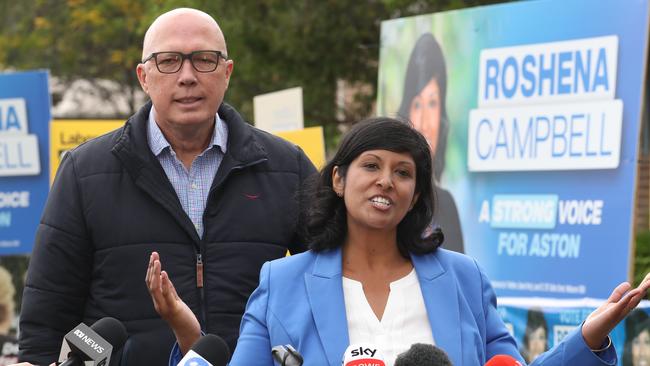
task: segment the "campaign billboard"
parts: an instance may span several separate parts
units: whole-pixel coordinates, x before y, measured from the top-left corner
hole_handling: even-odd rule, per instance
[[[578,330],[586,317],[601,305],[603,301],[590,298],[572,299],[516,298],[506,298],[499,302],[498,311],[510,332],[517,342],[519,350],[526,362],[530,364],[542,353],[556,346],[570,333]],[[650,364],[650,302],[644,299],[629,315],[626,319],[619,323],[609,334],[612,343],[615,347],[620,365],[626,366]]]
[[[50,181],[53,181],[64,154],[70,150],[87,141],[123,126],[125,122],[124,120],[53,120],[51,123],[50,154]],[[321,167],[325,162],[325,151],[323,133],[323,128],[320,126],[296,130],[284,131],[273,133],[301,147],[316,167]]]
[[[585,0],[556,1],[546,0],[495,5],[391,20],[382,22],[378,84],[377,114],[407,118],[424,134],[433,150],[440,207],[435,218],[447,236],[445,246],[473,255],[486,271],[499,296],[583,297],[606,298],[615,286],[629,278],[632,253],[634,203],[642,101],[648,42],[648,0],[594,2]]]
[[[49,189],[49,164],[48,159],[49,147],[50,97],[47,71],[32,71],[28,72],[0,73],[0,255],[30,253],[33,245],[34,236]]]
[[[57,171],[63,157],[68,151],[89,140],[121,127],[125,124],[125,120],[52,120],[50,127],[50,150],[49,154],[50,158],[50,184],[54,180]]]

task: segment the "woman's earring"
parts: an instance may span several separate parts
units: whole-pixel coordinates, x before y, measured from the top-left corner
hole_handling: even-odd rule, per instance
[[[337,191],[336,194],[339,198],[343,198],[343,192],[341,192]]]

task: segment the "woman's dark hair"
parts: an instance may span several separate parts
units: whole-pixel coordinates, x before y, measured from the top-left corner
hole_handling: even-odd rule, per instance
[[[345,178],[349,165],[363,152],[371,150],[386,150],[399,153],[407,153],[411,155],[416,165],[416,183],[415,192],[420,195],[413,208],[409,211],[398,225],[397,230],[398,247],[402,255],[408,259],[409,253],[422,254],[433,252],[442,242],[443,236],[440,230],[424,235],[425,229],[431,224],[434,210],[434,198],[431,156],[429,146],[424,137],[407,122],[385,117],[367,119],[358,123],[343,137],[340,147],[334,157],[321,169],[320,174],[312,176],[302,193],[304,195],[303,202],[311,202],[302,208],[301,221],[312,250],[319,251],[340,247],[344,242],[347,232],[347,215],[344,200],[337,196],[332,186],[333,168],[337,166],[340,175]]]
[[[646,312],[642,309],[639,308],[632,311],[625,320],[625,338],[622,362],[623,366],[633,366],[632,348],[632,344],[635,338],[639,336],[644,331],[650,331],[650,318]]]
[[[544,352],[549,349],[548,344],[548,326],[542,310],[537,308],[531,308],[528,312],[527,316],[527,320],[526,327],[524,332],[522,350],[521,348],[521,353],[528,364],[533,361],[531,353],[530,355],[529,342],[531,336],[533,332],[540,328],[544,329],[546,336],[546,340],[544,348]]]
[[[425,32],[417,41],[411,53],[407,68],[404,84],[402,101],[397,114],[402,118],[409,119],[410,111],[410,107],[413,100],[433,78],[436,80],[439,88],[440,104],[440,124],[438,132],[438,141],[434,152],[435,166],[435,177],[437,182],[439,182],[445,165],[445,155],[449,125],[446,108],[446,99],[447,79],[446,62],[440,46],[432,34]]]

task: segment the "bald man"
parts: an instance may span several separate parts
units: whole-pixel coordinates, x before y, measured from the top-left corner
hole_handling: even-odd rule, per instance
[[[295,194],[304,179],[316,171],[300,148],[247,124],[234,108],[223,102],[235,62],[229,57],[224,36],[217,23],[210,15],[197,10],[182,8],[163,14],[152,23],[144,38],[142,61],[135,69],[142,88],[151,100],[126,122],[124,127],[86,143],[66,154],[58,171],[36,235],[34,250],[28,271],[20,321],[20,360],[46,365],[57,359],[63,336],[80,322],[90,325],[101,318],[111,316],[123,322],[130,334],[122,352],[112,356],[111,365],[162,365],[167,363],[174,336],[167,325],[156,313],[144,281],[150,253],[157,252],[182,299],[191,307],[204,331],[221,335],[233,350],[246,301],[257,285],[260,267],[264,262],[284,256],[287,250],[298,252],[305,250],[297,233],[296,217],[300,203]]]

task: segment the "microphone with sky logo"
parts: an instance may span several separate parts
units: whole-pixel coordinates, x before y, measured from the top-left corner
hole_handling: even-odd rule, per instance
[[[343,359],[343,366],[386,366],[384,359],[376,347],[368,344],[351,344],[346,350]]]

